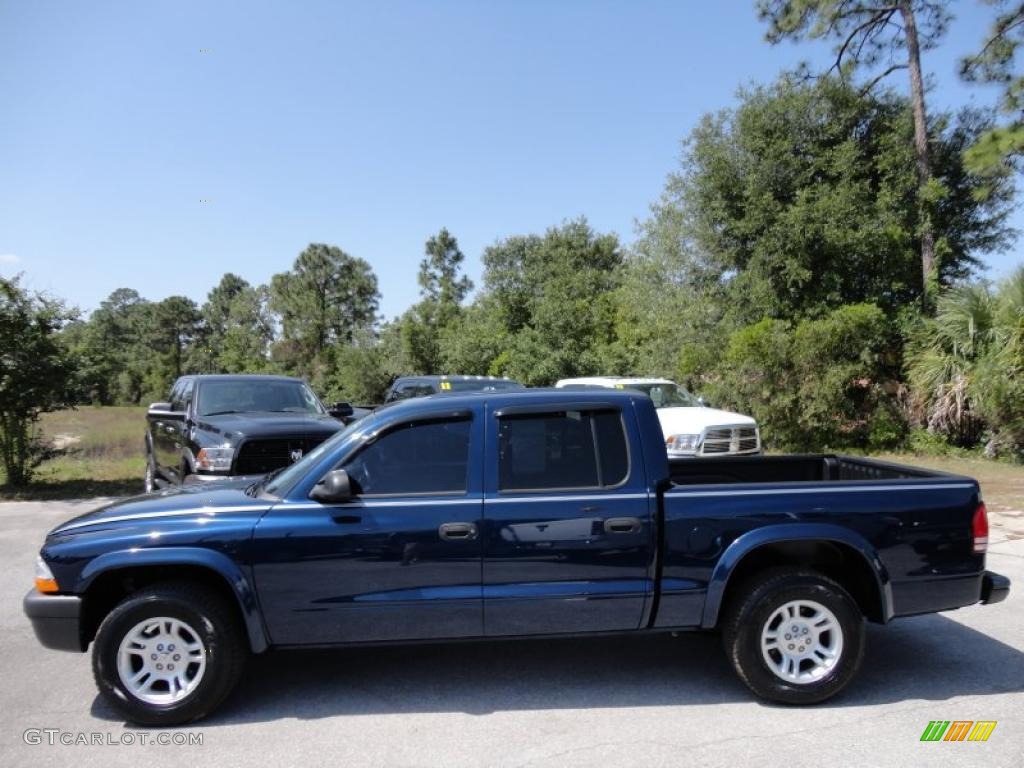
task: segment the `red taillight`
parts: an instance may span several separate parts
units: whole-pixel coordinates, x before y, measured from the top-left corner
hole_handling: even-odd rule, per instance
[[[980,502],[973,516],[972,523],[973,549],[974,553],[985,553],[987,550],[989,529],[987,517],[987,511],[984,502]]]

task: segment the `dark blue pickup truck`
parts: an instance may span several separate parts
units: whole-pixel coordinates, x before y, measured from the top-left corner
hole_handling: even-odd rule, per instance
[[[985,570],[988,519],[975,480],[841,455],[773,456],[669,462],[652,401],[634,391],[531,390],[435,396],[403,402],[368,416],[328,439],[296,463],[262,479],[176,489],[122,501],[68,521],[49,533],[39,558],[35,586],[23,604],[42,645],[81,653],[93,644],[93,668],[100,691],[127,719],[146,724],[178,724],[204,716],[224,700],[241,675],[246,656],[273,647],[342,646],[346,644],[720,629],[727,655],[743,682],[762,697],[785,703],[813,703],[832,697],[853,679],[864,653],[864,623],[1003,600],[1009,580]]]

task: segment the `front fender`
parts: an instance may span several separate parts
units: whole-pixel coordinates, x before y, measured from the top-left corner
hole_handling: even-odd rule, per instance
[[[252,651],[256,653],[264,651],[268,646],[267,636],[263,626],[256,595],[247,577],[235,562],[223,553],[204,548],[184,547],[167,547],[163,548],[143,549],[135,548],[105,553],[90,561],[82,571],[73,590],[76,594],[83,594],[99,575],[113,571],[151,566],[169,566],[182,565],[203,567],[217,574],[226,582],[235,598],[241,611]]]
[[[875,576],[876,586],[881,602],[883,620],[887,621],[893,616],[891,585],[887,570],[872,545],[861,535],[849,529],[836,525],[821,523],[795,523],[768,526],[751,530],[735,539],[726,549],[713,570],[708,586],[701,624],[702,628],[713,628],[717,623],[721,606],[730,578],[744,557],[763,546],[789,542],[806,542],[817,541],[843,544],[858,552]]]

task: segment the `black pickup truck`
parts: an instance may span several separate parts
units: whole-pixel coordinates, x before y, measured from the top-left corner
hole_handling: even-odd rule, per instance
[[[166,485],[223,478],[227,476],[263,474],[294,462],[339,430],[356,415],[348,403],[337,403],[328,410],[303,381],[291,377],[259,375],[191,375],[180,377],[172,387],[168,401],[150,404],[147,415],[145,489],[148,493]]]
[[[1003,600],[1009,580],[985,569],[988,523],[977,482],[969,478],[852,457],[819,455],[669,461],[655,407],[647,396],[630,390],[574,391],[564,389],[441,395],[406,400],[370,414],[317,446],[296,463],[255,482],[229,481],[121,501],[73,519],[49,532],[37,562],[36,583],[23,605],[45,647],[82,652],[91,644],[95,679],[106,700],[133,722],[172,725],[200,718],[220,704],[240,678],[247,654],[278,648],[378,643],[719,629],[728,658],[743,682],[758,696],[790,705],[830,699],[852,681],[864,657],[865,623]]]

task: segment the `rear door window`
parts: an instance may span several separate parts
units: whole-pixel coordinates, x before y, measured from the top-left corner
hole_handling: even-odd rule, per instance
[[[621,414],[614,410],[600,411],[567,411],[536,414],[508,415],[499,419],[499,491],[512,491],[592,489],[611,488],[622,484],[629,474],[629,456]]]

